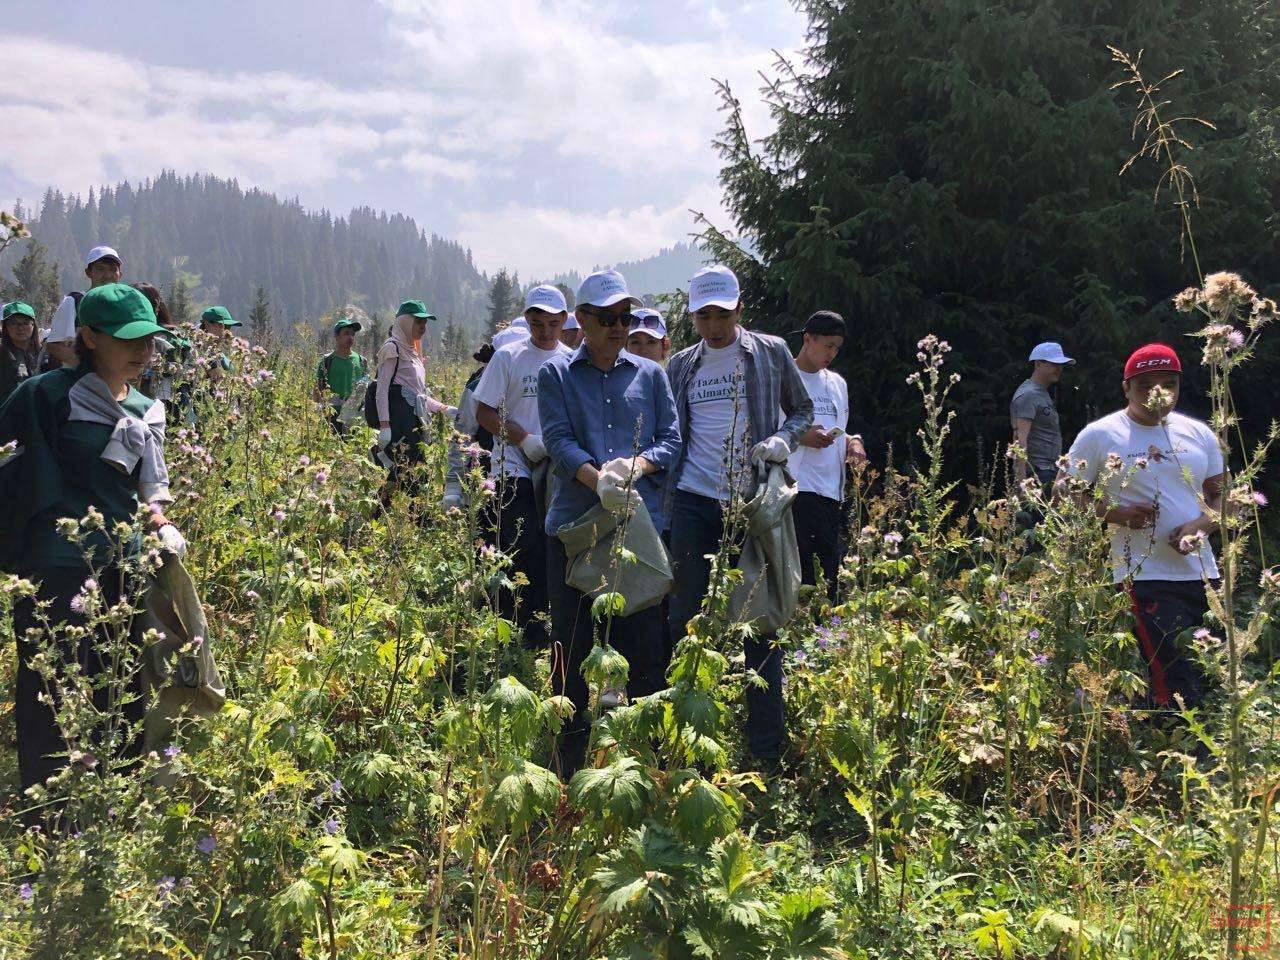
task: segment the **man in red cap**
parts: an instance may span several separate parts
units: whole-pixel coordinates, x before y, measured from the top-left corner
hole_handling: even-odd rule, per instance
[[[1086,426],[1070,449],[1064,473],[1102,487],[1097,511],[1109,525],[1114,580],[1127,588],[1133,603],[1135,632],[1150,673],[1150,699],[1159,707],[1175,707],[1175,693],[1190,708],[1204,697],[1207,678],[1181,638],[1186,631],[1200,628],[1208,609],[1205,586],[1218,582],[1219,573],[1208,536],[1217,529],[1222,503],[1224,459],[1216,437],[1207,424],[1174,411],[1179,394],[1181,367],[1176,351],[1164,344],[1149,344],[1133,352],[1126,364],[1122,386],[1127,406]]]

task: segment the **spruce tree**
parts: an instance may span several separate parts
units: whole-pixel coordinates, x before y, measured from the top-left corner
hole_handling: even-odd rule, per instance
[[[271,332],[272,318],[270,303],[265,287],[258,285],[255,290],[255,300],[249,316],[249,327],[255,342],[260,344],[265,342]]]
[[[193,321],[191,301],[186,281],[180,275],[172,281],[167,302],[172,320],[179,326],[189,326]]]
[[[492,282],[489,293],[488,316],[487,330],[490,337],[504,327],[512,317],[512,313],[516,308],[516,291],[515,282],[505,269],[500,270]]]
[[[1245,0],[1099,0],[1018,0],[994,5],[987,0],[842,0],[801,0],[811,24],[805,65],[765,91],[777,129],[761,143],[755,140],[731,91],[723,89],[728,124],[719,141],[726,203],[743,235],[733,241],[713,228],[701,238],[742,273],[750,322],[780,332],[792,329],[813,309],[830,308],[845,314],[851,333],[836,366],[848,379],[855,426],[904,453],[914,441],[919,402],[903,380],[916,364],[917,340],[931,331],[951,342],[950,366],[961,374],[952,444],[974,477],[978,450],[1009,440],[1008,397],[1030,370],[1026,355],[1037,341],[1056,340],[1082,361],[1066,375],[1058,401],[1067,442],[1086,420],[1120,406],[1119,374],[1125,355],[1144,340],[1159,338],[1178,345],[1189,369],[1197,352],[1169,298],[1197,279],[1196,265],[1179,241],[1180,217],[1168,190],[1152,200],[1164,168],[1146,159],[1118,175],[1138,146],[1131,138],[1136,102],[1107,46],[1146,51],[1142,66],[1150,80],[1184,69],[1163,86],[1168,116],[1196,115],[1214,123],[1180,128],[1194,149],[1174,148],[1197,178],[1202,201],[1192,212],[1203,270],[1236,269],[1259,287],[1280,280],[1280,257],[1271,216],[1280,203],[1280,152],[1275,148],[1280,77],[1280,6]],[[1264,431],[1273,394],[1259,387],[1280,372],[1278,341],[1263,339],[1266,354],[1245,369],[1241,412],[1256,431]],[[1187,375],[1184,406],[1196,411],[1200,372]]]

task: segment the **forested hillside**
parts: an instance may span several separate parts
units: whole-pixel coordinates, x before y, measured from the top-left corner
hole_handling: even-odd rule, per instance
[[[350,301],[370,311],[389,311],[405,296],[423,297],[444,322],[451,318],[478,329],[488,282],[472,262],[470,251],[454,242],[424,232],[412,218],[359,207],[345,217],[305,210],[298,202],[211,176],[181,176],[168,171],[137,186],[126,182],[79,197],[48,190],[38,210],[26,211],[33,240],[46,247],[44,270],[57,265],[61,290],[84,288],[83,254],[96,243],[117,247],[124,259],[126,280],[150,280],[169,292],[177,280],[186,283],[193,308],[221,302],[240,318],[247,319],[260,285],[270,298],[272,321],[278,330],[301,318],[312,319]],[[33,245],[29,241],[13,245],[2,264],[5,277]]]
[[[684,288],[690,278],[706,261],[708,255],[694,243],[682,242],[661,250],[653,256],[641,260],[620,262],[611,265],[627,278],[629,288],[642,296],[653,296]],[[576,270],[556,277],[553,282],[564,284],[575,291],[582,277]]]

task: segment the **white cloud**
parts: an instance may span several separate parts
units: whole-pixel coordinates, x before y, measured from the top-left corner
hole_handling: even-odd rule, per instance
[[[491,0],[381,0],[396,56],[372,65],[363,90],[276,69],[230,71],[157,65],[53,40],[20,37],[6,45],[6,69],[0,73],[0,125],[10,133],[0,166],[28,189],[51,184],[72,193],[124,177],[137,180],[165,169],[218,174],[288,195],[304,187],[314,200],[340,210],[333,197],[379,196],[433,230],[470,244],[480,265],[515,266],[528,276],[648,255],[685,237],[691,228],[690,206],[723,216],[716,181],[721,161],[711,143],[723,124],[711,77],[729,79],[745,110],[751,136],[761,136],[769,123],[755,93],[774,58],[769,46],[795,47],[802,37],[802,20],[721,0],[661,0],[638,10],[617,0]],[[664,27],[661,40],[637,33],[648,21]],[[766,21],[767,43],[743,32]]]
[[[687,238],[695,228],[690,210],[702,212],[722,223],[727,222],[717,189],[704,187],[689,193],[676,204],[660,209],[652,205],[591,211],[510,203],[498,210],[468,213],[460,218],[459,240],[473,249],[479,268],[492,272],[504,266],[518,268],[523,279],[544,278],[575,269],[583,273],[597,265],[644,258]]]

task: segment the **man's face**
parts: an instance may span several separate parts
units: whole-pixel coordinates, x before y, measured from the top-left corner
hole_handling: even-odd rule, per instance
[[[708,306],[696,311],[693,315],[696,330],[707,346],[718,349],[730,345],[736,338],[738,325],[741,315],[741,303],[733,311],[717,306]]]
[[[1039,360],[1036,363],[1041,372],[1041,375],[1046,384],[1050,385],[1058,383],[1062,376],[1065,365],[1049,361]]]
[[[1180,382],[1180,374],[1172,371],[1154,371],[1136,375],[1124,383],[1123,388],[1126,399],[1131,407],[1136,406],[1153,414],[1164,416],[1176,406],[1179,394]],[[1151,394],[1157,386],[1169,396],[1168,404],[1163,407],[1151,405]]]
[[[336,344],[339,350],[344,351],[348,351],[353,348],[355,341],[356,331],[350,327],[339,330],[336,336]]]
[[[628,329],[631,306],[629,301],[624,300],[607,307],[588,306],[577,311],[577,316],[582,327],[584,339],[589,349],[607,354],[621,352],[628,340]],[[607,318],[618,318],[612,326],[605,326],[600,319],[601,315]]]
[[[562,327],[559,334],[559,338],[562,344],[571,349],[576,349],[581,343],[583,338],[583,334],[580,327],[570,329],[566,327]]]
[[[537,308],[530,308],[524,315],[529,327],[530,337],[535,347],[542,350],[554,349],[559,342],[559,335],[567,316],[566,312],[550,313]]]
[[[108,257],[104,257],[88,265],[84,271],[90,283],[92,289],[103,285],[120,282],[122,275],[122,267],[120,262]]]
[[[627,340],[626,348],[629,353],[661,363],[665,358],[665,339],[651,337],[647,333],[631,333]]]
[[[811,363],[819,370],[827,369],[838,353],[843,343],[843,337],[838,335],[817,335],[805,333],[803,340],[802,351]]]

